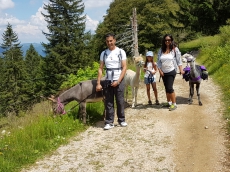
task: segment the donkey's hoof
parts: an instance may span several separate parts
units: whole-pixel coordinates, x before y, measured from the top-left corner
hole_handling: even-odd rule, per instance
[[[203,105],[202,102],[199,102],[199,106],[202,106]]]

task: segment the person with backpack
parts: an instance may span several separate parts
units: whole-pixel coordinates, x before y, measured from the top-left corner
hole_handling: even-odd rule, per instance
[[[117,109],[117,114],[118,122],[122,127],[126,127],[127,125],[126,120],[125,122],[124,101],[124,97],[125,85],[124,78],[126,71],[127,67],[126,62],[126,54],[124,50],[119,48],[115,45],[116,41],[115,36],[113,33],[109,33],[105,35],[105,37],[106,43],[108,48],[101,53],[100,56],[100,65],[98,71],[98,73],[96,91],[101,91],[102,87],[100,83],[104,66],[106,67],[105,85],[104,85],[103,89],[103,93],[105,97],[105,107],[106,111],[105,120],[105,125],[104,130],[108,130],[114,127],[114,112],[115,114],[114,105],[114,97],[115,97]]]
[[[154,55],[152,51],[148,51],[146,54],[146,59],[144,67],[144,73],[145,71],[144,78],[144,82],[146,85],[147,94],[148,98],[148,104],[151,105],[152,105],[152,102],[150,96],[150,85],[152,85],[152,88],[154,92],[155,100],[155,104],[159,106],[158,95],[156,84],[156,75],[155,75],[157,71],[157,66],[156,62],[153,61],[153,57]]]
[[[179,49],[174,42],[172,35],[168,34],[166,34],[163,36],[161,48],[158,52],[158,59],[157,64],[160,75],[162,77],[165,89],[167,101],[167,103],[162,105],[169,107],[169,111],[174,111],[177,107],[176,100],[176,96],[175,92],[173,88],[173,84],[177,73],[177,68],[179,68],[180,72],[180,74],[184,74],[184,72],[182,68],[181,53]]]

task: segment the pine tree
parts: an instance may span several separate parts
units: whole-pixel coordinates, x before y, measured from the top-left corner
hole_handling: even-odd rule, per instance
[[[49,33],[43,32],[47,39],[49,43],[43,43],[47,56],[45,60],[46,64],[45,71],[47,76],[51,76],[46,80],[47,84],[47,91],[52,93],[59,88],[61,84],[65,78],[60,74],[68,74],[72,73],[85,66],[89,64],[90,61],[89,58],[85,52],[85,33],[84,35],[85,27],[85,16],[83,15],[84,9],[84,5],[81,0],[50,0],[48,5],[44,5],[44,9],[49,13],[47,14],[42,13],[42,14],[47,22],[48,26]]]
[[[25,66],[28,74],[28,80],[27,82],[29,86],[28,93],[29,96],[31,100],[30,103],[32,105],[36,102],[40,100],[40,97],[43,93],[44,88],[43,75],[42,66],[44,65],[44,61],[43,59],[38,53],[35,49],[32,43],[26,53],[25,58]]]
[[[2,70],[3,74],[1,82],[0,103],[2,107],[1,109],[3,114],[5,115],[8,113],[12,113],[18,115],[21,110],[25,110],[27,108],[26,103],[28,99],[27,92],[27,85],[26,81],[27,77],[27,72],[26,74],[23,58],[23,54],[17,34],[13,31],[12,27],[9,23],[4,33],[2,34],[3,42],[1,46],[4,50],[3,55],[3,59]]]

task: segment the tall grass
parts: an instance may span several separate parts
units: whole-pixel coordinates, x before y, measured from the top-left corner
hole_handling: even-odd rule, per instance
[[[78,107],[76,102],[72,102],[65,107],[66,111],[70,111],[65,115],[59,116],[55,116],[44,114],[36,114],[36,111],[41,113],[44,106],[38,108],[32,113],[24,115],[23,117],[11,117],[0,120],[7,124],[5,127],[0,128],[0,172],[13,172],[20,171],[21,168],[34,163],[37,159],[58,148],[60,145],[68,143],[69,138],[74,135],[81,132],[86,130],[89,126],[83,124],[75,117],[78,112]],[[87,104],[87,111],[89,115],[88,122],[89,125],[93,125],[97,121],[103,119],[102,113],[104,108],[102,101],[97,103]]]

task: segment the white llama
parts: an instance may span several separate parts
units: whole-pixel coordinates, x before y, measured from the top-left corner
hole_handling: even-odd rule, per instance
[[[143,68],[144,63],[143,59],[140,54],[140,56],[138,57],[134,57],[134,61],[136,68],[136,72],[132,70],[128,69],[126,72],[124,79],[125,79],[126,91],[126,101],[127,103],[128,91],[128,86],[131,86],[132,94],[132,108],[134,108],[137,104],[137,94],[139,86],[140,76],[142,66]]]

